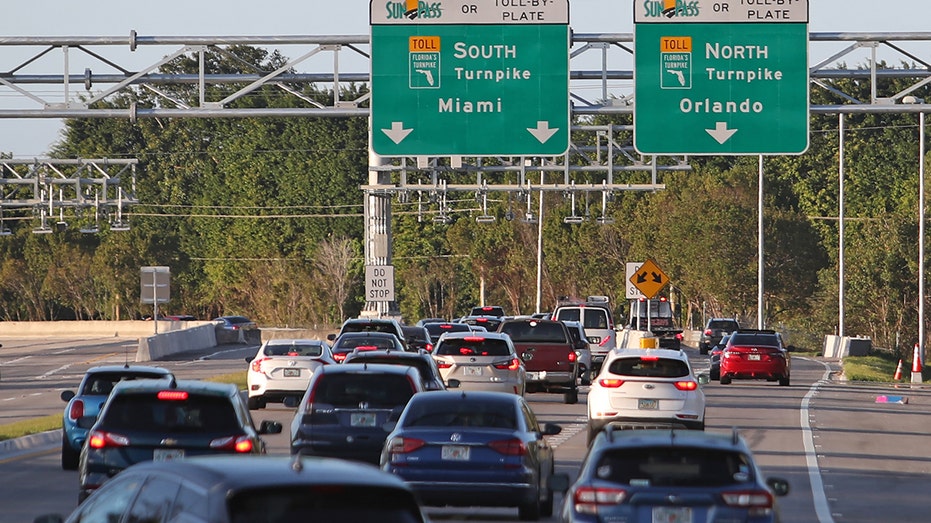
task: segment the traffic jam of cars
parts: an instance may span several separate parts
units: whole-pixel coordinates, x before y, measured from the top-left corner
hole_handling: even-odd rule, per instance
[[[622,346],[613,307],[605,295],[580,300],[562,299],[553,312],[535,316],[506,316],[501,306],[478,306],[459,319],[427,318],[409,326],[393,318],[353,318],[326,339],[268,339],[246,358],[246,390],[228,384],[182,379],[156,365],[98,366],[88,370],[76,391],[63,391],[61,468],[78,471],[78,506],[70,516],[48,515],[41,521],[141,521],[168,521],[166,510],[184,521],[293,521],[301,518],[402,523],[428,521],[428,507],[509,507],[520,520],[554,519],[566,522],[628,521],[633,522],[778,521],[777,497],[788,494],[788,481],[762,475],[748,446],[736,429],[728,434],[705,432],[705,388],[711,381],[766,380],[789,386],[790,360],[778,331],[741,328],[734,318],[709,319],[694,353],[642,342],[635,349]],[[557,471],[552,439],[563,432],[563,424],[540,420],[531,401],[534,394],[559,394],[564,405],[576,404],[584,393],[586,453],[576,476]],[[294,411],[290,422],[252,419],[271,402]],[[280,433],[288,438],[290,455],[270,455],[263,436]],[[689,357],[709,360],[710,372],[696,373]],[[364,489],[366,503],[352,503],[353,490]],[[222,485],[226,498],[214,498],[212,485]],[[243,317],[235,330],[256,325]]]

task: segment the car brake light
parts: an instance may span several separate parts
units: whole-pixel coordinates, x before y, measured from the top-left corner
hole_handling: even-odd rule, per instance
[[[157,399],[167,401],[183,401],[188,399],[188,391],[167,390],[157,392]]]
[[[247,436],[231,436],[213,439],[209,444],[210,448],[215,449],[233,450],[238,453],[251,453],[254,447],[252,440]]]
[[[389,443],[389,454],[403,454],[412,452],[426,445],[425,441],[420,439],[403,437],[394,437]]]
[[[624,382],[624,380],[618,379],[602,379],[598,382],[602,387],[609,388],[617,388],[621,386]]]
[[[683,334],[681,333],[677,333],[676,335],[676,339],[681,341],[683,338]]]
[[[658,361],[660,357],[656,356],[641,356],[640,359],[642,361]]]
[[[576,351],[570,351],[568,355],[568,362],[573,363],[577,360],[578,356],[575,352]]]
[[[428,352],[432,352],[434,348],[433,344],[431,343],[427,343],[425,346],[425,350]]]
[[[76,400],[72,402],[69,411],[68,419],[76,420],[84,415],[84,404],[82,400]]]
[[[678,390],[687,391],[692,391],[697,390],[698,386],[697,382],[693,381],[679,381],[674,384]]]
[[[96,430],[95,431],[91,431],[88,437],[88,444],[90,448],[99,449],[107,447],[121,447],[129,444],[129,439],[126,437],[118,434]]]
[[[499,362],[492,364],[496,368],[502,370],[517,371],[520,367],[520,360],[516,358],[512,358],[512,359],[508,361]]]
[[[704,334],[709,336],[712,335],[712,330],[710,329],[706,329],[704,332]]]
[[[623,503],[626,499],[626,491],[622,489],[585,487],[579,487],[575,492],[573,498],[575,510],[579,513],[593,515],[598,514],[598,506],[618,505]]]
[[[373,345],[362,345],[355,347],[356,350],[363,351],[371,351],[378,350],[378,347]]]
[[[513,456],[520,456],[526,454],[527,448],[521,440],[516,438],[509,438],[511,439],[493,441],[488,443],[488,446],[494,450],[504,455]]]
[[[437,363],[438,368],[443,369],[451,368],[452,367],[452,363],[451,362],[438,360]]]
[[[252,371],[257,372],[262,372],[261,367],[262,362],[270,358],[259,358],[261,359],[253,360],[251,367]]]
[[[476,336],[468,336],[463,338],[464,341],[471,342],[484,342],[485,338],[484,337]]]
[[[722,492],[722,498],[727,505],[735,507],[747,508],[750,517],[757,517],[767,515],[772,512],[773,504],[773,500],[772,496],[769,492],[762,490],[745,490],[741,491]]]

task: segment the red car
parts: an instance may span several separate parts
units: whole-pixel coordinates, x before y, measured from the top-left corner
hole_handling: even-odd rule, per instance
[[[734,332],[730,337],[721,355],[720,362],[720,383],[725,386],[735,379],[764,379],[768,381],[778,381],[780,386],[788,386],[790,382],[790,360],[788,352],[783,345],[781,335],[775,331],[769,330],[741,329]]]

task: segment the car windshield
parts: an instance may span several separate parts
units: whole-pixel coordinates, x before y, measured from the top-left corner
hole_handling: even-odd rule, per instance
[[[660,378],[672,378],[685,377],[690,374],[688,365],[683,360],[652,357],[632,357],[630,358],[619,358],[615,360],[610,364],[609,371],[611,373],[623,376],[653,377]]]
[[[367,486],[350,486],[326,484],[313,486],[291,486],[257,489],[236,493],[228,502],[231,523],[288,523],[296,521],[334,521],[360,523],[419,523],[423,521],[415,501],[407,494],[396,489]],[[365,503],[359,503],[360,492],[364,493]]]
[[[408,407],[408,411],[405,416],[404,426],[431,427],[449,427],[454,426],[517,429],[516,413],[511,404],[502,402],[458,402],[452,405],[446,402],[434,401],[420,401]]]
[[[445,356],[507,356],[511,354],[511,350],[507,344],[503,339],[493,338],[487,338],[480,336],[470,336],[461,338],[444,338],[434,350],[434,354]]]
[[[562,343],[568,343],[566,336],[566,328],[560,323],[554,322],[532,321],[530,322],[514,322],[502,324],[500,332],[508,334],[514,342]]]
[[[101,424],[107,430],[137,432],[226,432],[241,431],[241,427],[232,404],[225,396],[196,394],[176,389],[157,392],[119,394],[111,399]]]
[[[311,400],[315,403],[323,403],[341,407],[355,407],[363,402],[368,403],[373,407],[405,405],[415,391],[405,375],[397,374],[370,374],[334,373],[321,376],[314,389]]]
[[[644,448],[640,447],[608,450],[600,457],[594,470],[597,479],[625,485],[646,487],[653,486],[675,486],[718,487],[742,484],[753,480],[753,470],[748,457],[740,452],[694,447],[663,447]]]
[[[324,353],[321,344],[296,344],[271,344],[266,346],[264,353],[267,356],[320,356]]]

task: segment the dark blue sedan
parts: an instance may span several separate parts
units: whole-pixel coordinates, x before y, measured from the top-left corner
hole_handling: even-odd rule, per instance
[[[578,478],[565,495],[560,522],[595,523],[607,521],[621,521],[632,523],[730,521],[748,523],[772,523],[779,520],[775,497],[787,494],[790,487],[785,479],[764,478],[755,463],[749,448],[736,431],[730,434],[683,430],[619,430],[610,425],[596,436],[582,465]]]
[[[543,436],[559,434],[561,426],[550,424],[539,424],[531,408],[521,396],[502,392],[456,391],[432,391],[414,395],[402,413],[393,432],[387,437],[380,461],[382,469],[399,476],[415,490],[425,506],[468,506],[517,507],[520,519],[533,521],[553,513],[553,487],[550,482],[554,475],[553,449]]]

